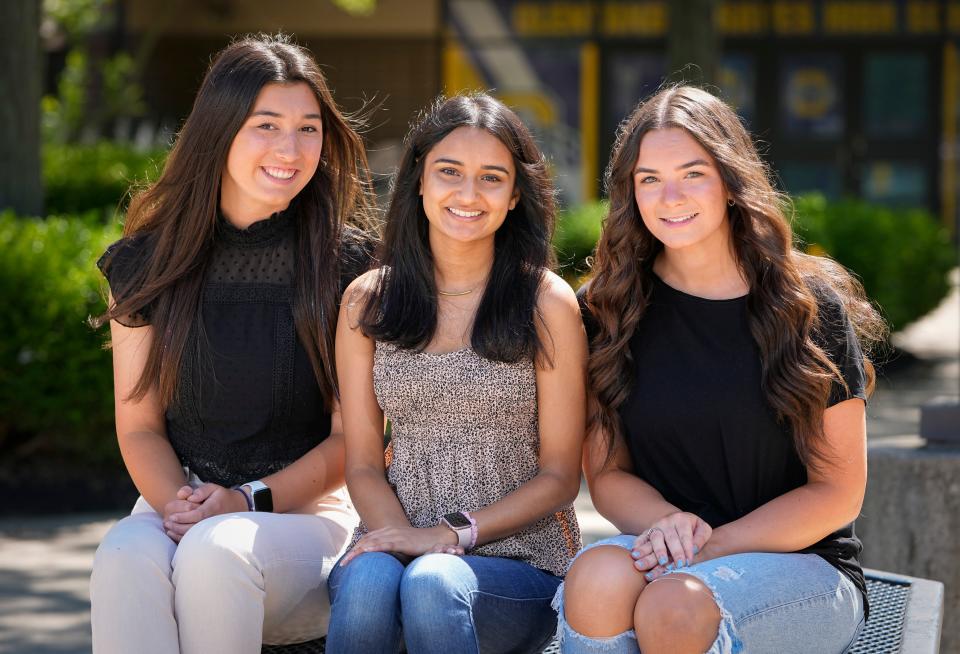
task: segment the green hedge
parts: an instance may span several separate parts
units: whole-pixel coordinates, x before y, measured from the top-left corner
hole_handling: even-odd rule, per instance
[[[45,144],[42,155],[46,213],[50,214],[79,213],[96,210],[111,216],[126,203],[128,190],[132,184],[139,184],[156,179],[163,163],[166,152],[159,150],[140,152],[127,145],[104,141],[91,145],[77,145]]]
[[[599,201],[565,209],[560,213],[554,237],[554,247],[558,261],[560,274],[576,289],[579,285],[579,280],[590,271],[587,259],[591,255],[600,235],[602,223],[608,207],[607,202]]]
[[[870,298],[881,308],[893,331],[900,330],[937,307],[950,291],[948,273],[957,263],[956,254],[947,231],[931,213],[919,209],[887,208],[852,199],[830,202],[817,193],[796,198],[794,228],[798,238],[812,254],[826,254],[857,274]]]
[[[68,460],[74,457],[80,462],[90,464],[118,461],[114,435],[111,354],[103,349],[106,334],[92,330],[85,319],[104,310],[101,279],[94,262],[108,244],[120,236],[119,226],[104,227],[101,214],[94,212],[79,216],[50,217],[43,220],[17,217],[10,212],[0,213],[0,303],[4,308],[0,317],[0,460],[8,464],[31,457]]]
[[[812,253],[828,255],[855,273],[861,280],[869,297],[881,307],[893,330],[899,330],[931,311],[944,299],[949,291],[948,273],[957,264],[955,252],[947,232],[929,212],[916,209],[891,209],[856,200],[829,202],[819,195],[811,194],[796,198],[794,226],[799,243]],[[596,202],[562,211],[554,242],[562,274],[575,287],[588,269],[586,261],[599,236],[606,209],[605,202]]]

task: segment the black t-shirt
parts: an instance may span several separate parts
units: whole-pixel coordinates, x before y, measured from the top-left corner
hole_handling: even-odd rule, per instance
[[[806,483],[806,469],[799,459],[788,427],[777,420],[761,389],[761,357],[748,325],[747,296],[726,300],[708,300],[677,291],[655,277],[649,305],[630,342],[635,376],[629,395],[619,410],[634,472],[680,509],[698,515],[715,528],[735,520],[775,498]],[[853,397],[865,399],[865,375],[858,340],[838,298],[828,291],[820,291],[817,341],[840,370],[848,389],[835,382],[828,405]],[[865,584],[859,561],[861,546],[851,523],[803,551],[818,554],[849,577],[866,597]],[[585,317],[589,332],[593,329],[589,315]]]
[[[203,480],[229,486],[266,476],[290,464],[329,436],[330,418],[306,352],[297,335],[292,312],[295,271],[296,231],[293,217],[282,212],[241,230],[220,217],[204,279],[200,311],[190,333],[178,377],[177,396],[165,412],[167,435],[179,459]],[[122,298],[143,283],[141,275],[154,250],[151,234],[141,234],[116,242],[98,262],[116,298]],[[357,230],[346,230],[341,248],[339,291],[369,266],[371,245]],[[157,303],[119,320],[131,328],[149,324]],[[202,339],[197,328],[202,323],[204,333]]]

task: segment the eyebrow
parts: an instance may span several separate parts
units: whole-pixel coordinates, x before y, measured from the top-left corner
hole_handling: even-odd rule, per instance
[[[681,170],[700,165],[709,167],[711,165],[708,161],[701,159],[697,159],[681,165],[676,168],[676,170]],[[659,171],[638,166],[634,169],[634,174],[643,173],[658,173]]]
[[[509,177],[510,174],[509,170],[504,167],[495,165],[483,165],[480,169],[500,171]],[[447,163],[460,166],[464,166],[463,162],[448,158],[439,158],[433,163]]]
[[[279,118],[283,116],[276,112],[268,110],[259,110],[251,113],[251,117],[256,116],[266,116]],[[302,116],[306,119],[310,119],[321,120],[322,118],[320,114],[313,113]]]

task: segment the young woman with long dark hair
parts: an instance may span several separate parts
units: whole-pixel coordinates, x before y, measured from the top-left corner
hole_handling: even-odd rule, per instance
[[[595,507],[625,534],[596,544],[577,557],[558,596],[563,652],[841,652],[853,641],[865,617],[865,583],[858,559],[861,548],[851,524],[860,511],[866,480],[865,403],[874,375],[862,348],[881,336],[884,324],[849,274],[833,262],[795,250],[783,202],[741,121],[726,104],[703,90],[681,86],[666,88],[637,107],[620,130],[607,173],[610,207],[596,252],[592,281],[581,293],[591,344],[589,372],[594,407],[585,452],[585,470]]]
[[[131,201],[122,240],[112,246],[99,263],[110,283],[111,301],[100,323],[110,322],[114,364],[117,434],[125,464],[141,495],[131,515],[112,527],[97,551],[91,583],[94,652],[260,652],[261,643],[299,642],[324,635],[328,611],[325,579],[357,522],[343,488],[343,446],[334,362],[334,332],[343,287],[367,267],[369,248],[362,233],[344,222],[362,216],[369,206],[363,141],[337,107],[314,59],[284,36],[258,36],[236,41],[215,57],[158,181]]]
[[[380,268],[357,279],[344,295],[336,343],[346,442],[346,480],[362,520],[350,549],[330,576],[331,614],[327,651],[344,653],[409,652],[537,651],[552,636],[557,621],[549,603],[581,539],[571,503],[577,494],[585,409],[586,340],[573,290],[549,270],[553,257],[550,242],[556,207],[545,160],[518,115],[493,98],[483,94],[441,100],[411,128],[400,163],[387,216]],[[390,460],[385,471],[384,416],[391,421]]]

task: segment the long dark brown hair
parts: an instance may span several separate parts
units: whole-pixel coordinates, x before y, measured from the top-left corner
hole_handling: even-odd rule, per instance
[[[201,85],[192,110],[179,133],[158,181],[132,198],[127,214],[123,236],[149,238],[151,254],[129,283],[130,290],[93,323],[98,326],[112,319],[134,315],[148,305],[154,337],[141,375],[130,399],[140,399],[155,386],[165,407],[175,398],[179,371],[193,323],[198,314],[204,273],[210,257],[218,211],[221,179],[232,142],[248,116],[261,89],[268,83],[305,83],[311,88],[320,106],[323,132],[322,156],[316,173],[288,207],[296,224],[295,287],[292,310],[297,333],[309,357],[324,400],[328,405],[336,395],[334,338],[339,299],[339,265],[342,230],[346,219],[362,224],[371,207],[365,149],[351,119],[339,111],[319,67],[307,50],[293,43],[287,35],[258,35],[236,40],[215,56]]]
[[[537,300],[544,270],[554,267],[554,256],[551,241],[555,219],[555,195],[546,160],[518,115],[498,100],[484,93],[440,98],[416,122],[406,138],[386,218],[382,250],[378,257],[382,266],[377,286],[367,299],[359,321],[365,334],[375,339],[397,343],[400,347],[421,349],[429,344],[436,330],[438,298],[428,234],[428,225],[419,188],[427,155],[437,143],[459,127],[473,127],[487,131],[503,143],[514,159],[519,200],[495,235],[495,254],[490,276],[476,314],[470,342],[475,351],[488,359],[514,362],[524,357],[533,358],[544,351],[537,330]]]
[[[630,394],[633,363],[629,343],[648,306],[653,284],[652,267],[664,245],[646,228],[635,200],[633,171],[643,137],[652,130],[677,127],[686,131],[714,158],[725,187],[735,204],[727,210],[736,260],[749,287],[747,310],[751,334],[760,349],[763,391],[778,419],[790,428],[798,455],[805,464],[815,464],[822,452],[822,420],[833,382],[845,384],[837,367],[818,344],[815,337],[823,312],[817,309],[824,296],[842,306],[853,325],[865,353],[884,336],[886,326],[856,280],[843,267],[827,259],[806,255],[793,247],[788,198],[774,189],[769,171],[735,112],[727,104],[704,90],[688,86],[670,86],[638,105],[621,127],[604,177],[610,204],[593,262],[593,278],[585,292],[585,303],[596,325],[588,369],[598,408],[590,426],[605,432],[609,452],[623,427],[617,410]],[[874,372],[868,359],[866,363],[868,389],[873,390]]]

